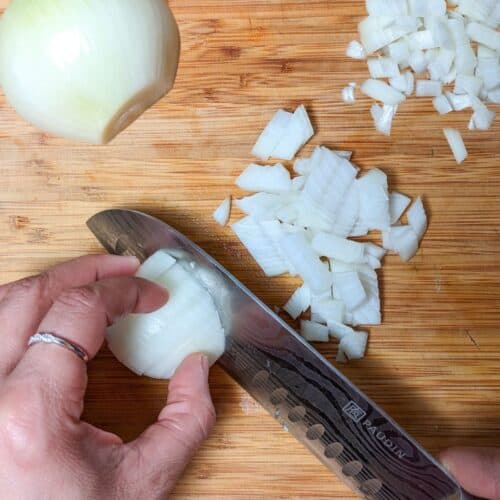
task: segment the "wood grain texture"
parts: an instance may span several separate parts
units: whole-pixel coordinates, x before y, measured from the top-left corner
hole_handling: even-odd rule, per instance
[[[115,207],[137,208],[163,218],[207,250],[269,305],[282,305],[295,286],[294,279],[266,279],[229,230],[218,228],[210,214],[227,193],[239,194],[232,182],[248,162],[257,133],[278,107],[292,108],[305,102],[318,133],[304,151],[308,154],[318,143],[355,151],[355,162],[363,168],[380,165],[389,175],[392,187],[411,195],[423,194],[432,220],[421,251],[408,266],[389,256],[381,273],[384,325],[372,329],[368,358],[341,369],[433,453],[453,444],[500,446],[500,334],[500,238],[499,121],[490,132],[467,132],[468,111],[440,117],[433,111],[430,100],[413,98],[400,107],[391,139],[375,134],[369,115],[370,100],[360,97],[355,107],[342,104],[339,91],[350,81],[360,82],[367,77],[366,64],[344,58],[345,45],[356,36],[356,25],[363,15],[363,2],[340,0],[203,0],[191,2],[170,0],[182,33],[182,57],[175,90],[107,147],[84,146],[43,134],[21,120],[0,96],[0,282],[10,281],[78,255],[101,250],[83,223],[98,210]],[[175,499],[353,498],[344,486],[275,423],[246,393],[216,366],[210,378],[219,418],[215,431],[187,471],[174,494]],[[130,440],[154,420],[165,399],[167,384],[134,377],[104,350],[91,367],[85,418]],[[463,131],[470,156],[463,166],[456,165],[440,129],[452,125]],[[335,347],[331,345],[320,347],[328,359],[334,360]]]

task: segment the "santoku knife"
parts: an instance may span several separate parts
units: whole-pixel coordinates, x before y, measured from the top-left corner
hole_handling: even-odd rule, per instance
[[[451,476],[413,439],[361,391],[243,285],[206,253],[180,233],[160,220],[139,212],[126,210],[109,210],[97,214],[88,221],[88,226],[109,253],[121,255],[135,255],[142,261],[159,249],[165,249],[192,269],[214,298],[227,334],[226,351],[218,363],[287,430],[291,433],[350,487],[364,498],[383,500],[451,500],[470,499],[459,487]]]

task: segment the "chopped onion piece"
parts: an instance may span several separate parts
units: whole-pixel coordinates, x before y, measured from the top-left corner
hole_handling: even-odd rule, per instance
[[[315,134],[306,110],[303,105],[298,107],[289,122],[283,135],[271,154],[273,157],[285,160],[292,160],[296,154],[311,138]]]
[[[388,16],[396,18],[402,16],[407,16],[409,15],[407,3],[399,0],[366,0],[366,6],[368,13],[372,16]]]
[[[358,183],[360,204],[360,221],[370,230],[385,230],[389,228],[390,223],[389,195],[388,191],[387,176],[380,169],[373,169],[359,179]]]
[[[394,60],[388,57],[377,57],[368,59],[368,67],[370,74],[372,78],[390,78],[398,76],[400,73],[398,65]]]
[[[367,58],[367,54],[365,49],[358,41],[354,40],[349,43],[349,44],[346,50],[346,55],[351,58],[356,59],[362,60]]]
[[[299,176],[292,179],[292,189],[295,191],[300,192],[303,188],[307,179],[305,176]]]
[[[299,158],[294,162],[294,166],[293,168],[296,173],[302,176],[307,175],[309,174],[312,167],[312,163],[311,163],[310,159],[304,158]]]
[[[289,172],[283,165],[279,164],[272,166],[262,166],[254,164],[250,164],[238,178],[236,184],[242,189],[255,192],[260,191],[268,193],[281,193],[290,191],[292,186]]]
[[[454,94],[468,94],[478,96],[480,93],[482,85],[482,80],[477,77],[469,75],[463,75],[461,74],[456,77],[455,83]]]
[[[367,300],[367,295],[359,276],[358,272],[345,272],[343,273],[333,273],[333,283],[334,297],[335,297],[341,300],[349,311],[353,311],[363,304]]]
[[[405,263],[413,257],[415,256],[418,250],[418,245],[419,243],[417,234],[411,226],[407,225],[400,226],[392,226],[389,233],[389,238],[391,249],[397,253]]]
[[[447,6],[445,0],[408,0],[409,8],[409,14],[416,17],[439,16],[443,16],[446,14]]]
[[[264,161],[268,160],[271,156],[277,145],[285,134],[285,133],[292,118],[293,114],[280,109],[275,114],[258,139],[252,151],[252,154]]]
[[[348,362],[348,360],[343,351],[339,349],[337,353],[336,360],[339,363],[343,364]]]
[[[334,218],[344,198],[353,182],[357,174],[357,170],[348,160],[341,158],[330,150],[323,147],[316,150],[311,159],[313,166],[310,174],[306,182],[303,193],[304,202],[310,206],[314,210],[315,206],[317,212],[322,212],[327,219],[330,219],[330,223],[327,229],[331,229]]]
[[[442,83],[438,81],[424,80],[418,80],[416,83],[416,97],[433,97],[438,96],[442,94]]]
[[[328,342],[329,338],[329,331],[327,326],[321,324],[306,320],[301,320],[301,334],[306,341],[311,342]]]
[[[321,321],[327,323],[335,322],[342,323],[344,320],[345,309],[345,305],[342,301],[329,298],[323,300],[316,303],[312,309],[312,312],[318,315],[323,320]]]
[[[340,150],[333,150],[333,153],[342,158],[350,161],[352,157],[353,153],[352,151]]]
[[[390,79],[389,82],[392,87],[408,96],[412,94],[414,89],[414,77],[413,72],[407,71],[398,76]]]
[[[474,111],[472,119],[473,119],[475,127],[480,130],[487,130],[491,127],[496,116],[496,113],[488,109],[486,105],[477,97],[469,94],[471,101],[472,107]]]
[[[500,87],[496,88],[496,89],[489,92],[488,93],[488,97],[489,101],[496,104],[500,104]]]
[[[490,16],[491,16],[494,4],[494,0],[458,0],[458,12],[468,17],[482,22],[486,22]]]
[[[361,359],[365,356],[368,340],[368,334],[365,332],[353,332],[353,333],[349,335],[345,335],[340,342],[339,349],[345,356],[349,360],[357,360]]]
[[[177,262],[166,250],[159,250],[149,257],[140,267],[136,274],[136,277],[148,280],[154,282],[170,269]]]
[[[418,74],[424,72],[427,68],[428,64],[427,60],[423,51],[419,50],[415,50],[410,54],[409,63],[414,72]]]
[[[466,30],[467,34],[472,40],[477,42],[490,48],[495,51],[500,52],[500,33],[489,27],[476,22],[472,22],[467,25]]]
[[[454,110],[448,99],[446,95],[442,94],[434,98],[432,102],[434,107],[439,114],[445,114],[449,113]]]
[[[407,38],[407,42],[412,50],[426,50],[440,47],[439,45],[433,36],[432,32],[429,30],[422,30],[410,34]]]
[[[449,92],[445,92],[445,96],[449,101],[455,111],[460,111],[465,109],[471,107],[471,99],[469,95],[459,95]]]
[[[350,235],[359,217],[359,194],[356,181],[351,184],[351,185],[347,192],[337,213],[335,218],[335,222],[332,229],[332,232],[337,235],[342,237],[346,237]]]
[[[383,259],[387,252],[386,249],[383,248],[377,245],[370,242],[364,244],[365,250],[365,255],[373,256],[374,257],[379,260]]]
[[[464,162],[468,155],[463,139],[459,131],[455,129],[449,128],[445,128],[443,131],[451,149],[457,163],[460,164]]]
[[[428,70],[430,75],[430,79],[443,82],[448,79],[455,57],[455,51],[447,49],[441,48],[435,58],[428,64]]]
[[[361,243],[342,238],[332,234],[322,232],[315,235],[312,241],[312,247],[319,255],[339,260],[350,263],[360,263],[364,262],[365,250],[365,246]]]
[[[376,100],[382,101],[383,103],[393,105],[399,104],[405,100],[405,96],[400,92],[390,86],[386,83],[379,80],[369,79],[364,82],[361,86],[361,91],[366,95]]]
[[[231,196],[227,196],[218,208],[214,211],[213,216],[214,220],[221,226],[225,226],[229,221],[231,209]]]
[[[423,203],[421,197],[418,197],[408,211],[407,215],[409,224],[415,232],[420,242],[423,237],[427,229],[427,217]]]
[[[390,224],[393,225],[398,222],[401,217],[410,204],[412,200],[407,196],[398,192],[392,192],[389,196],[390,218]]]
[[[371,114],[374,121],[376,130],[385,135],[390,136],[391,133],[393,120],[398,108],[398,105],[383,105],[383,107],[376,104],[371,107]]]
[[[349,85],[342,90],[342,98],[345,103],[353,104],[355,101],[354,87],[353,87]]]
[[[332,280],[330,272],[325,268],[318,255],[314,253],[309,242],[303,233],[293,233],[284,235],[281,241],[281,247],[285,255],[314,294],[320,294],[330,289],[332,285]]]
[[[278,246],[262,224],[250,217],[245,217],[231,226],[234,232],[267,276],[271,277],[283,274],[290,270],[290,266],[282,254]]]
[[[311,294],[310,289],[305,285],[301,285],[293,294],[283,308],[290,316],[294,321],[311,306]]]
[[[369,228],[363,223],[359,221],[358,221],[354,227],[349,235],[349,236],[354,237],[359,237],[367,235],[369,231]]]
[[[355,326],[360,325],[377,325],[381,323],[381,308],[377,273],[367,265],[358,265],[356,267],[358,273],[364,289],[367,294],[367,300],[360,306],[356,310],[352,311],[352,318],[346,318],[346,321]]]
[[[330,336],[340,341],[347,335],[351,335],[354,331],[352,328],[341,322],[331,321],[326,324],[329,330]]]
[[[390,60],[394,61],[396,64],[408,66],[408,62],[410,54],[409,46],[407,40],[401,39],[387,46],[384,50],[384,52]],[[395,75],[399,75],[399,71],[397,71]]]
[[[275,217],[276,214],[281,207],[283,202],[282,198],[278,194],[273,194],[260,192],[253,195],[235,200],[235,205],[248,215],[251,215],[254,219],[263,220],[269,220]]]
[[[363,20],[359,25],[359,30],[362,44],[366,50],[367,54],[371,54],[397,40],[409,33],[416,31],[418,27],[418,23],[416,18],[407,16],[402,16],[398,18],[393,18],[385,16],[370,16]]]

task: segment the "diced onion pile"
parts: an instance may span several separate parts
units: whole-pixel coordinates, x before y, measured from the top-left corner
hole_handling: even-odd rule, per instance
[[[399,105],[415,92],[417,97],[432,97],[434,108],[440,114],[472,108],[472,114],[468,126],[469,130],[487,130],[491,127],[496,115],[485,103],[500,104],[500,34],[497,30],[500,23],[500,1],[493,0],[366,0],[366,6],[369,16],[358,25],[361,42],[351,41],[346,50],[346,55],[355,59],[366,59],[371,77],[360,86],[362,93],[382,103],[373,105],[371,113],[377,131],[390,136],[392,123]],[[458,164],[468,156],[458,130],[454,130],[451,142],[449,131],[444,131]],[[354,86],[342,90],[343,100],[348,103],[355,103]]]
[[[416,253],[420,242],[427,228],[427,219],[421,198],[417,199],[408,211],[406,225],[400,219],[411,203],[411,199],[403,194],[389,191],[387,175],[376,167],[358,178],[358,168],[350,162],[351,153],[346,151],[334,151],[319,145],[310,158],[296,158],[293,168],[296,175],[292,178],[288,169],[281,164],[269,165],[250,164],[235,182],[239,187],[255,194],[235,200],[235,204],[247,215],[232,225],[233,230],[268,277],[288,274],[302,278],[303,282],[283,308],[293,320],[302,317],[310,309],[310,319],[301,320],[301,333],[306,340],[314,342],[327,342],[331,336],[339,341],[338,362],[363,358],[369,336],[352,328],[361,325],[377,325],[381,323],[381,309],[377,272],[387,251],[399,254],[403,261],[409,261]],[[294,115],[279,109],[261,136],[253,151],[262,158],[291,159],[313,134],[305,109],[302,105]],[[371,231],[379,231],[383,234],[384,248],[372,243],[356,241],[349,238],[367,235]],[[300,127],[284,126],[284,116],[289,121],[300,115]],[[287,144],[282,156],[276,154],[278,144]]]

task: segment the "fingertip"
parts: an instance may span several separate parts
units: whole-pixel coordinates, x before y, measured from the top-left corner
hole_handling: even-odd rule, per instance
[[[176,375],[184,372],[189,373],[193,375],[199,375],[202,379],[207,380],[209,371],[209,361],[207,356],[203,353],[193,353],[185,358],[176,371]]]
[[[164,287],[156,283],[140,278],[135,278],[138,284],[139,290],[139,294],[137,306],[135,312],[140,313],[148,313],[153,312],[164,306],[168,302],[169,296],[168,290]]]
[[[453,460],[450,458],[450,454],[449,450],[445,450],[439,454],[438,458],[442,466],[448,471],[452,474],[454,474],[453,468],[454,468]]]
[[[497,498],[496,493],[496,488],[498,472],[500,464],[500,451],[496,449],[490,448],[453,447],[442,452],[439,457],[442,464],[456,479],[465,490],[471,494],[483,498]]]
[[[169,401],[171,402],[177,399],[179,394],[183,397],[194,398],[201,400],[205,400],[212,405],[208,378],[209,372],[209,359],[204,353],[194,353],[185,358],[176,370],[170,382],[169,389]]]
[[[122,262],[135,270],[139,268],[141,264],[139,260],[136,256],[114,256],[119,258]]]

